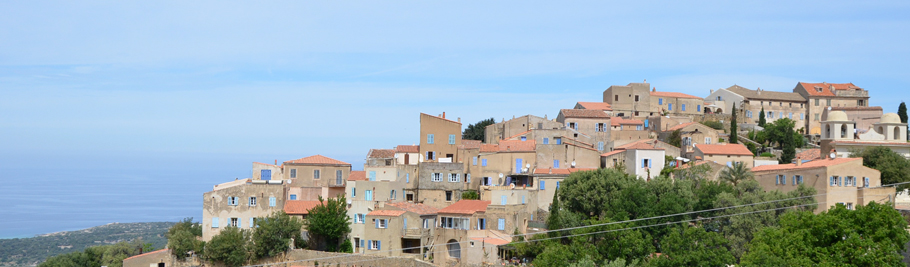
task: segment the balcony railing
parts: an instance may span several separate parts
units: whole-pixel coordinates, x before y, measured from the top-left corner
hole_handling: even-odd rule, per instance
[[[401,235],[405,237],[419,237],[423,235],[424,231],[424,229],[401,229]],[[427,231],[425,232],[428,232],[428,229],[426,229]]]
[[[513,189],[511,186],[482,186],[483,189],[488,190],[534,190],[538,189],[534,186],[533,186],[516,185]]]

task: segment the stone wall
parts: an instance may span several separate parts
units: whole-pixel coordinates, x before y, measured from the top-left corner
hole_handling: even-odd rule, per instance
[[[369,254],[355,254],[324,252],[319,251],[295,249],[290,251],[286,255],[260,261],[259,264],[265,264],[268,266],[282,267],[297,266],[314,266],[318,262],[319,266],[342,266],[359,267],[382,266],[409,267],[430,267],[435,265],[409,257],[392,257],[372,256]]]

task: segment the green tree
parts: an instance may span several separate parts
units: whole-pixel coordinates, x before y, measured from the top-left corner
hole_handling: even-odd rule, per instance
[[[479,198],[479,194],[474,190],[467,190],[463,192],[462,193],[462,199],[469,200],[478,200]]]
[[[205,249],[204,258],[209,261],[218,262],[230,267],[240,266],[244,264],[249,258],[248,250],[249,246],[250,234],[248,230],[243,230],[239,228],[230,226],[223,229],[220,233],[216,235],[206,244]]]
[[[254,255],[258,258],[273,257],[289,250],[292,239],[300,239],[303,222],[296,217],[292,217],[283,211],[278,211],[269,216],[256,219],[255,222],[256,228],[252,235]],[[312,209],[309,216],[313,215]]]
[[[734,162],[730,164],[732,165],[723,169],[720,174],[720,180],[727,182],[731,184],[736,185],[742,181],[753,178],[753,174],[749,168],[742,162]]]
[[[485,128],[489,125],[495,124],[495,118],[489,118],[491,119],[482,120],[474,124],[469,124],[463,132],[463,139],[468,140],[484,140],[485,136]]]
[[[671,157],[673,156],[666,155],[665,158],[665,164],[663,168],[660,173],[660,176],[668,176],[672,173],[677,169],[677,167],[672,165],[671,164],[675,162],[675,158]]]
[[[737,116],[737,111],[735,105],[733,105],[732,110],[732,114],[730,130],[730,138],[729,143],[732,144],[736,144],[738,143]]]
[[[762,108],[759,115],[759,119],[758,126],[764,127],[766,123],[765,112],[763,106]]]
[[[703,124],[716,130],[723,130],[724,128],[722,123],[718,121],[705,121],[701,124]]]
[[[140,254],[143,244],[140,240],[136,239],[128,243],[124,242],[118,243],[111,246],[103,253],[101,263],[103,266],[116,267],[121,267],[123,263],[123,260],[129,257]]]
[[[669,144],[677,147],[681,147],[682,141],[682,137],[681,130],[677,129],[670,134],[667,140]]]
[[[166,236],[168,240],[167,248],[170,249],[172,254],[180,260],[185,259],[188,255],[189,252],[203,252],[203,242],[196,238],[202,236],[202,231],[201,224],[192,222],[192,218],[186,218],[169,228]]]
[[[351,231],[349,223],[351,219],[347,216],[346,199],[344,195],[341,195],[336,198],[331,198],[324,200],[319,196],[320,204],[310,210],[305,222],[311,245],[311,248],[333,252],[338,251],[340,245]]]
[[[750,249],[741,260],[743,266],[903,266],[901,253],[910,236],[907,231],[907,223],[900,214],[888,204],[880,204],[873,202],[866,206],[857,206],[856,210],[848,210],[842,205],[838,204],[835,208],[817,215],[810,211],[788,212],[781,217],[780,226],[764,228],[756,234],[750,245]]]
[[[687,226],[682,226],[673,229],[667,237],[661,243],[661,248],[663,255],[655,258],[648,262],[648,266],[726,266],[730,264],[735,264],[736,260],[730,251],[728,241],[721,235],[717,233],[706,231],[700,228]]]
[[[787,164],[791,163],[795,157],[795,151],[796,143],[794,135],[794,131],[792,127],[783,129],[783,137],[782,144],[783,150],[781,155],[779,159],[779,164]]]
[[[856,157],[862,157],[864,166],[881,171],[881,184],[890,184],[910,181],[910,162],[901,155],[886,147],[878,146],[873,147],[869,147],[851,152],[851,156]],[[904,184],[897,187],[898,191],[905,189],[910,188],[909,184]]]
[[[898,111],[897,113],[900,118],[902,123],[908,123],[908,117],[906,104],[902,101],[900,105],[899,106]],[[910,140],[910,134],[907,135],[908,139],[906,140]]]

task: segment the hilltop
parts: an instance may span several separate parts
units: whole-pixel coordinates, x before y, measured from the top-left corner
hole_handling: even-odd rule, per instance
[[[165,235],[168,229],[176,223],[173,222],[147,222],[143,223],[112,223],[81,230],[44,234],[29,238],[0,239],[0,266],[34,266],[51,256],[84,250],[88,247],[109,244],[141,238],[143,243],[152,243],[155,248],[163,248],[167,242]]]

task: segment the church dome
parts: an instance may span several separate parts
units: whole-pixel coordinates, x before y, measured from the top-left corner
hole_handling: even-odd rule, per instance
[[[829,113],[827,117],[827,121],[848,121],[848,118],[846,113],[842,111],[834,111]]]
[[[901,123],[901,120],[899,116],[895,113],[885,113],[881,118],[880,123]]]

